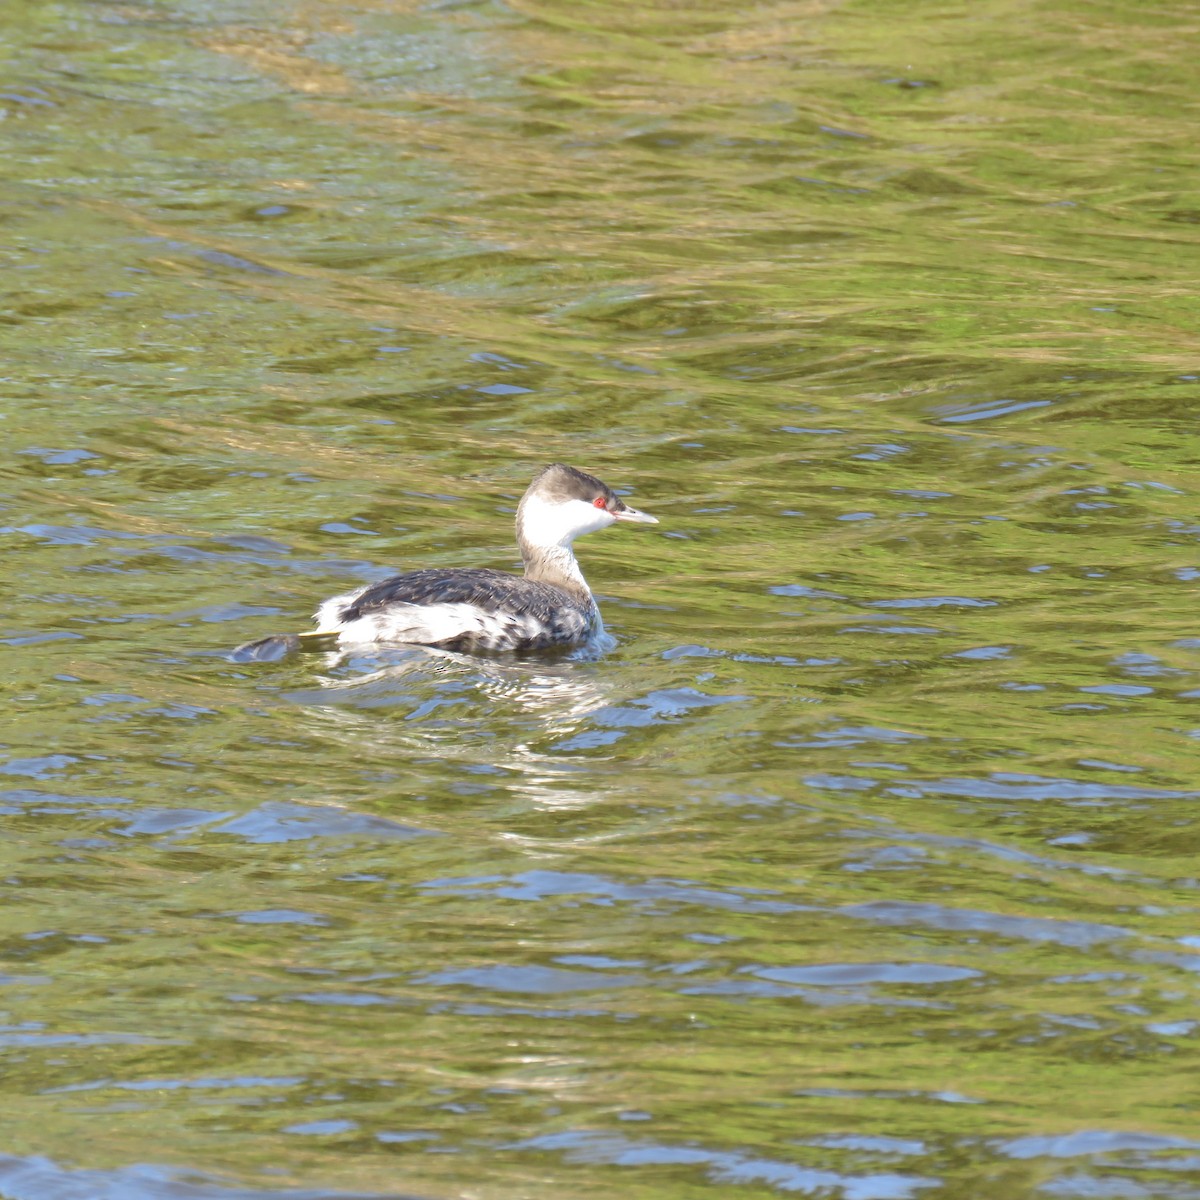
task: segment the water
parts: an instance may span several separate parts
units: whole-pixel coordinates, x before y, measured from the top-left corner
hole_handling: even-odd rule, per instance
[[[795,1195],[859,1199],[1200,1196],[1197,1102],[1198,843],[1197,410],[1193,6],[869,5],[421,4],[181,0],[173,5],[64,1],[10,12],[4,40],[0,250],[5,259],[2,534],[8,703],[2,746],[0,1193],[5,1199]],[[536,466],[559,459],[601,474],[663,523],[584,539],[579,554],[619,646],[599,661],[482,659],[395,648],[237,665],[226,651],[248,638],[301,627],[318,599],[407,565],[512,565],[511,510]]]

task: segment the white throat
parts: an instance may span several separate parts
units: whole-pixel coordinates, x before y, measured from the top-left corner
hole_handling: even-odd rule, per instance
[[[569,549],[575,537],[605,528],[614,522],[614,518],[605,508],[599,508],[578,499],[555,503],[548,502],[536,496],[527,496],[518,510],[517,529],[518,540],[546,552],[556,547]]]
[[[576,499],[553,504],[536,496],[526,496],[519,507],[517,517],[517,537],[525,562],[527,576],[549,580],[590,593],[572,549],[573,540],[577,537],[604,528],[613,523],[614,517],[607,511]]]

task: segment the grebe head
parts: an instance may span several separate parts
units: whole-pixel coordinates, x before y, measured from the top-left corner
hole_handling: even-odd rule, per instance
[[[554,464],[543,469],[533,480],[520,501],[516,517],[518,540],[522,546],[544,548],[569,546],[575,537],[602,529],[619,521],[643,524],[657,524],[657,519],[626,505],[612,489],[595,477],[564,464]]]

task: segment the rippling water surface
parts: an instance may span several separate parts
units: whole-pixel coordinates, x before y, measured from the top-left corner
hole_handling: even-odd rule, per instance
[[[406,3],[401,0],[61,0],[8,13],[0,100],[3,644],[8,699],[1,746],[0,1193],[5,1200],[801,1196],[862,1200],[1200,1196],[1198,825],[1200,698],[1196,109],[1197,4],[987,2]],[[566,460],[619,485],[662,524],[587,538],[579,552],[619,646],[600,660],[476,658],[399,647],[237,665],[227,650],[244,639],[304,626],[316,600],[408,565],[513,565],[511,514],[533,468]]]

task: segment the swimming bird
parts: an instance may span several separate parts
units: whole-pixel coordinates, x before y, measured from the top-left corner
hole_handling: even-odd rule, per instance
[[[467,651],[533,650],[584,645],[604,633],[599,609],[572,550],[573,539],[617,523],[658,524],[657,519],[627,505],[604,481],[573,467],[555,463],[538,472],[523,495],[516,512],[516,535],[524,566],[523,576],[486,568],[425,568],[403,573],[323,602],[315,615],[317,629],[306,634],[272,636],[244,644],[233,653],[236,660],[274,659],[309,642],[337,640],[338,644],[393,642],[418,644]]]

